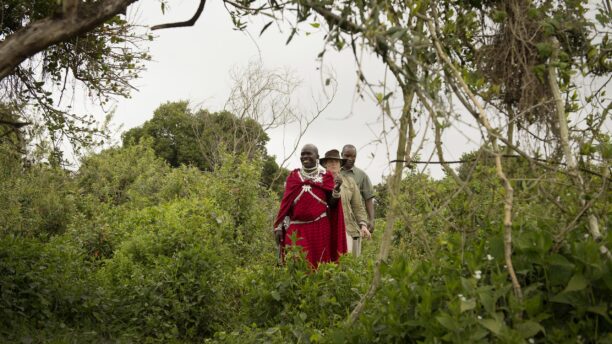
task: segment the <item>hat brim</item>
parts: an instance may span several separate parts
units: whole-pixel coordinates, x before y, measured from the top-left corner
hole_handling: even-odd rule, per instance
[[[343,158],[337,159],[339,158],[332,158],[328,157],[326,158],[320,158],[319,161],[320,164],[323,165],[329,160],[333,160],[340,161],[340,165],[342,166],[346,163],[347,159],[341,159]]]

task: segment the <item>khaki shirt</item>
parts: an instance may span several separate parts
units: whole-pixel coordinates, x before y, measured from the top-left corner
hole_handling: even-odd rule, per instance
[[[374,192],[372,184],[369,178],[366,173],[362,170],[354,166],[354,167],[349,170],[340,169],[343,176],[351,176],[354,180],[358,187],[360,191],[361,197],[364,202],[374,197]]]
[[[360,237],[360,224],[367,224],[367,216],[364,204],[361,197],[358,186],[352,178],[341,175],[343,182],[340,189],[340,193],[346,228],[347,234],[353,237]]]

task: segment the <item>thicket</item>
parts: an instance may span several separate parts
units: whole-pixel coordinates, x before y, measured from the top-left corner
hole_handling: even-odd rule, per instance
[[[467,186],[472,192],[449,196],[457,187],[450,178],[435,180],[410,170],[402,181],[402,203],[408,216],[396,223],[390,260],[383,266],[381,287],[354,324],[347,325],[346,318],[368,288],[380,234],[372,242],[365,242],[365,254],[358,259],[346,256],[336,265],[324,265],[312,272],[296,250],[290,251],[286,266],[278,267],[269,227],[277,206],[276,195],[260,185],[261,161],[224,155],[222,165],[213,172],[203,172],[193,167],[170,168],[149,146],[145,144],[107,150],[86,158],[75,174],[47,165],[26,166],[14,156],[3,154],[2,174],[2,237],[0,241],[0,340],[10,342],[78,342],[89,341],[138,342],[332,342],[526,342],[609,342],[612,281],[609,259],[599,253],[599,243],[584,237],[585,230],[575,229],[559,246],[555,240],[562,219],[569,216],[534,194],[529,179],[517,181],[514,265],[525,293],[521,301],[516,298],[504,267],[503,229],[499,211],[492,211],[504,193],[486,159],[469,170],[473,175]],[[611,207],[605,198],[593,207],[608,224]],[[568,177],[557,172],[547,181],[562,188]],[[524,173],[529,167],[519,160],[513,168]],[[601,178],[593,177],[592,183],[602,183]],[[431,213],[442,206],[443,212]]]

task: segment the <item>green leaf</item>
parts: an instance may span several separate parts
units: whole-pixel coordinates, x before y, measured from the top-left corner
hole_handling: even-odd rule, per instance
[[[475,328],[472,332],[471,330],[470,340],[473,341],[478,341],[482,339],[487,336],[489,332],[482,328]]]
[[[602,143],[597,147],[600,151],[603,159],[607,160],[612,158],[612,143],[607,142],[603,142],[605,143]]]
[[[281,299],[281,297],[278,291],[274,290],[271,292],[271,296],[277,301],[280,301]]]
[[[583,289],[587,287],[588,285],[588,280],[581,274],[576,274],[571,278],[566,287],[563,291],[563,293],[565,293],[573,291],[578,291]]]
[[[493,314],[494,314],[495,310],[495,300],[493,294],[490,290],[486,290],[488,291],[479,291],[478,293],[480,301],[483,306],[488,313]]]
[[[293,28],[285,44],[288,45],[290,43],[297,31],[297,29],[295,28]]]
[[[541,332],[545,334],[545,329],[538,323],[534,321],[528,320],[524,322],[516,325],[515,329],[521,334],[522,338],[527,338],[534,337],[537,333]]]
[[[591,306],[587,308],[587,311],[593,313],[600,315],[606,319],[609,323],[612,323],[612,321],[609,317],[607,311],[608,313],[608,309],[607,304],[603,303],[596,306]]]
[[[319,28],[320,26],[320,24],[318,23],[310,23],[310,27],[311,26],[314,28]]]
[[[383,101],[384,95],[381,93],[376,93],[376,97],[377,101],[379,104]]]
[[[494,22],[499,23],[503,22],[507,17],[507,15],[508,15],[506,11],[498,10],[494,10],[493,12],[492,19]]]
[[[261,36],[270,26],[273,22],[274,21],[271,21],[265,25],[264,26],[260,32],[259,36]]]
[[[483,319],[478,321],[484,327],[496,335],[499,335],[501,331],[502,325],[498,320],[494,319]]]
[[[436,320],[443,326],[447,329],[451,331],[456,332],[459,328],[459,327],[456,320],[451,317],[447,314],[443,314],[441,315],[436,317]]]
[[[574,299],[571,294],[567,294],[567,293],[562,292],[550,298],[551,303],[552,302],[561,303],[570,305],[574,306],[575,304]]]
[[[469,299],[467,300],[461,300],[460,307],[460,312],[462,313],[468,310],[471,310],[475,308],[476,307],[476,303],[475,299]]]
[[[572,269],[576,266],[568,260],[565,256],[558,254],[554,254],[549,256],[548,257],[548,262],[550,265],[557,266],[569,269]]]
[[[473,278],[465,278],[461,277],[461,282],[463,290],[467,293],[471,293],[476,287],[477,284],[475,279]]]

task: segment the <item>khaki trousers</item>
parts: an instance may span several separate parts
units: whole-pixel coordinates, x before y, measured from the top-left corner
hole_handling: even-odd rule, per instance
[[[361,237],[358,237],[354,238],[346,233],[347,243],[347,248],[348,252],[353,254],[355,257],[359,257],[361,254]]]

